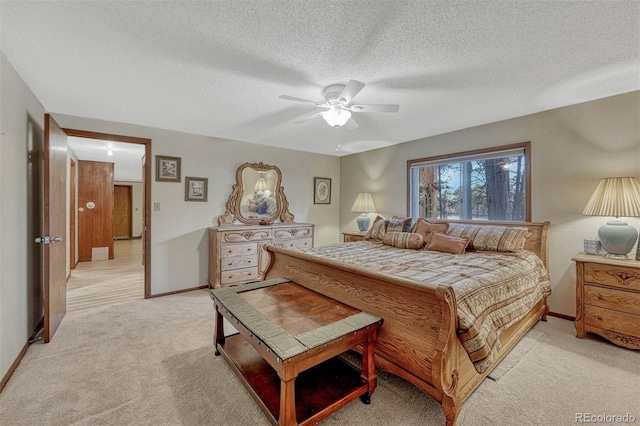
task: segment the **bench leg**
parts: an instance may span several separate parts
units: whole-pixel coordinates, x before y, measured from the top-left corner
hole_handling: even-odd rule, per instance
[[[297,425],[295,401],[295,377],[288,380],[281,379],[280,397],[280,402],[279,419],[278,424],[281,426]]]
[[[367,340],[363,345],[361,378],[367,383],[368,388],[366,394],[361,397],[362,402],[369,405],[371,396],[375,390],[377,383],[375,368],[374,347],[377,335],[377,330],[371,330],[367,336]]]
[[[221,355],[218,349],[218,344],[224,345],[225,339],[223,323],[223,317],[219,310],[218,306],[215,304],[215,313],[216,311],[215,320],[216,321],[213,341],[215,350],[215,355],[217,356]]]

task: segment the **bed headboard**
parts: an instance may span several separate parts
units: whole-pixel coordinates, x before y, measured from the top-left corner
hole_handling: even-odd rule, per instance
[[[452,223],[456,223],[480,225],[490,225],[512,227],[527,227],[531,235],[527,240],[524,248],[537,254],[543,261],[548,271],[549,268],[548,261],[548,233],[550,222],[519,222],[481,221],[447,220],[445,221]]]

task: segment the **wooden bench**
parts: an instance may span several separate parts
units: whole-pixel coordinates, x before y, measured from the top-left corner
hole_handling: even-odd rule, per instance
[[[378,329],[382,323],[381,318],[336,301],[283,278],[275,278],[267,281],[210,290],[216,313],[214,340],[217,356],[222,353],[273,425],[308,425],[316,423],[358,397],[367,404],[376,387],[375,366],[373,352]],[[336,356],[361,344],[363,348],[362,367],[360,371]],[[227,320],[239,333],[228,336],[224,336],[223,319]]]

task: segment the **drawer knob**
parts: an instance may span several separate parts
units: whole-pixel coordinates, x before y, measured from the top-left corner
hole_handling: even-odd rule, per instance
[[[601,321],[604,319],[600,316],[597,316],[596,318]]]

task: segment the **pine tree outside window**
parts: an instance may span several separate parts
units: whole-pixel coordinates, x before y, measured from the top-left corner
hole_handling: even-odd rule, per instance
[[[429,219],[527,222],[531,220],[530,205],[530,142],[516,144],[434,157],[424,158],[408,161],[408,184],[409,216]]]

